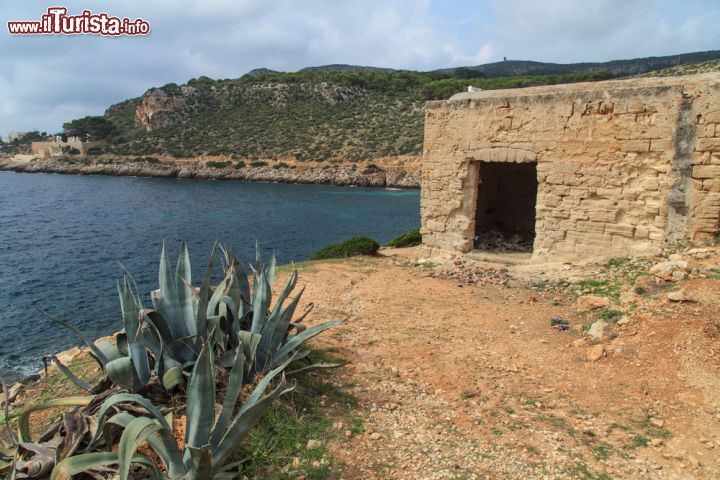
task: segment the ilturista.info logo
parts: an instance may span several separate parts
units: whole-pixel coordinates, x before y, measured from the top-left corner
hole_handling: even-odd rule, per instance
[[[151,29],[150,23],[141,18],[134,19],[116,17],[105,13],[93,13],[89,10],[85,10],[79,15],[68,15],[67,7],[49,7],[38,21],[7,21],[8,33],[12,35],[74,35],[85,34],[107,36],[125,36],[148,35]]]

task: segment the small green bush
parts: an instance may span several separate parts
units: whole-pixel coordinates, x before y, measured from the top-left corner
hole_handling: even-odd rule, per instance
[[[340,258],[362,255],[371,255],[376,254],[380,246],[376,241],[366,236],[356,236],[339,243],[329,245],[316,252],[310,259],[314,260]]]
[[[254,161],[249,165],[252,167],[263,167],[268,165],[267,162],[261,161]]]
[[[226,168],[230,166],[232,162],[228,161],[209,161],[205,164],[210,168]]]
[[[399,248],[404,248],[416,246],[422,244],[422,237],[418,229],[413,229],[395,238],[389,242],[385,245],[386,247]]]
[[[246,165],[244,161],[240,160],[235,164],[235,168],[237,169],[241,169],[245,167]]]

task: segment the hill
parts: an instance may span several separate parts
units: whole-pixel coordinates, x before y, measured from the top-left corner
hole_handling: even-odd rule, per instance
[[[472,85],[485,89],[507,88],[601,80],[664,68],[688,61],[720,59],[719,51],[597,63],[556,64],[525,61],[497,62],[479,66],[421,72],[347,65],[331,65],[306,68],[292,73],[257,68],[238,79],[215,80],[205,77],[193,79],[183,85],[170,84],[149,90],[142,96],[111,106],[104,115],[118,127],[108,153],[127,156],[166,155],[181,158],[220,156],[249,161],[276,160],[344,162],[370,161],[381,157],[418,156],[422,154],[423,110],[425,100],[446,98]]]

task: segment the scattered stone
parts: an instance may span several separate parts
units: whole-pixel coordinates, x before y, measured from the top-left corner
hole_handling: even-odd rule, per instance
[[[301,462],[300,458],[296,457],[294,457],[291,464],[292,469],[298,470],[301,466]]]
[[[382,434],[381,434],[378,432],[373,432],[370,436],[371,439],[374,440],[379,440],[383,438]]]
[[[667,299],[672,302],[686,302],[691,300],[687,293],[685,289],[679,289],[681,290],[674,291],[667,294]]]
[[[591,347],[587,352],[587,360],[591,362],[595,362],[601,359],[605,352],[603,344],[599,344]]]
[[[608,298],[595,295],[582,295],[577,300],[577,310],[580,312],[587,312],[608,306],[610,302]]]
[[[659,447],[663,445],[663,440],[659,438],[652,438],[650,442],[653,447]]]
[[[619,319],[616,323],[618,325],[625,325],[630,323],[630,320],[628,316],[623,316],[623,317]]]
[[[306,447],[308,449],[314,449],[320,447],[322,444],[323,443],[318,440],[314,440],[312,439],[308,441]]]
[[[604,330],[608,323],[603,320],[596,320],[591,326],[588,332],[588,335],[596,339],[602,339],[604,334]]]

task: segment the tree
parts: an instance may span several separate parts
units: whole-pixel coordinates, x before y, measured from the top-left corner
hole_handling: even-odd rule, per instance
[[[475,78],[486,78],[485,74],[481,70],[477,70],[472,68],[464,67],[458,67],[453,70],[453,76],[456,78],[468,79]]]
[[[76,136],[83,140],[107,140],[117,133],[117,128],[113,122],[102,116],[88,116],[62,124],[64,132],[67,136]]]

